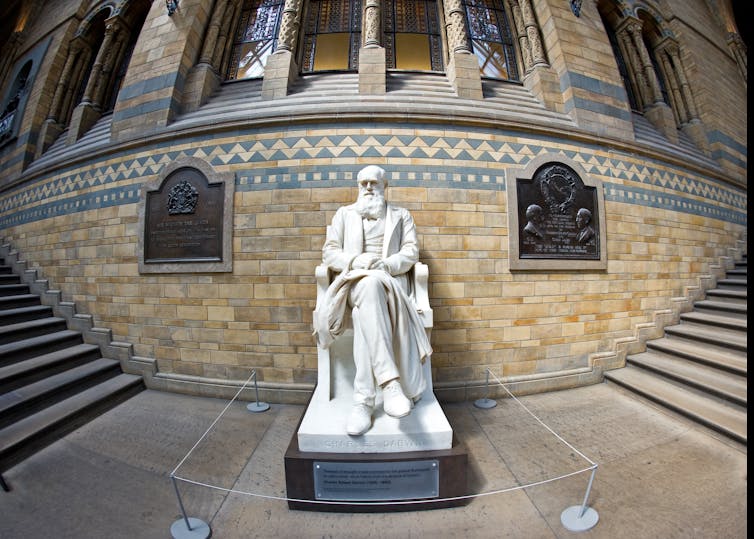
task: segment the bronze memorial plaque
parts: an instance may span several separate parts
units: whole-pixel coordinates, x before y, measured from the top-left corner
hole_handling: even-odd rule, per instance
[[[166,177],[159,190],[147,193],[144,232],[144,264],[159,264],[171,262],[184,262],[189,263],[222,261],[223,253],[223,232],[224,186],[222,182],[211,184],[200,170],[192,167],[183,167],[175,170]]]
[[[546,259],[600,260],[599,224],[599,215],[596,188],[585,185],[576,172],[568,166],[558,163],[548,163],[538,169],[531,180],[519,179],[517,184],[519,235],[519,259]]]

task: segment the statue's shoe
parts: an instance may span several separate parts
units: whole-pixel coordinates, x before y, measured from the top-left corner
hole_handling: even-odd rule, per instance
[[[355,404],[347,420],[346,429],[347,434],[354,436],[362,435],[371,427],[372,421],[372,408],[364,404]]]
[[[412,402],[404,394],[399,382],[396,380],[391,380],[383,389],[383,407],[386,414],[395,418],[400,418],[409,414],[412,407]]]

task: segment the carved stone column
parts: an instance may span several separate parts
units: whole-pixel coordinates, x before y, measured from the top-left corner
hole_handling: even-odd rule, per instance
[[[622,24],[616,31],[616,36],[619,42],[619,46],[628,65],[628,75],[634,88],[634,93],[638,101],[637,105],[643,110],[647,106],[652,103],[651,94],[641,63],[640,59],[628,30],[628,24]]]
[[[520,0],[520,6],[523,18],[523,22],[531,49],[532,61],[532,66],[543,65],[549,65],[546,58],[539,33],[539,29],[530,0]]]
[[[508,0],[508,5],[509,5],[513,20],[513,24],[516,30],[517,37],[523,61],[523,68],[524,72],[529,72],[533,66],[533,61],[531,48],[524,23],[520,5],[518,0]]]
[[[182,107],[184,112],[197,110],[220,85],[221,79],[218,72],[221,68],[222,55],[225,45],[225,41],[221,39],[223,32],[227,32],[226,24],[230,27],[234,27],[234,21],[228,19],[227,14],[234,11],[234,5],[228,0],[217,0],[213,9],[204,39],[198,63],[192,67],[187,76],[183,94]]]
[[[745,83],[747,83],[747,48],[739,33],[730,32],[727,37],[727,43],[734,57]]]
[[[295,54],[298,37],[302,7],[302,0],[285,0],[278,37],[277,50],[269,56],[266,64],[261,95],[262,99],[272,99],[287,96],[289,88],[298,75],[298,67],[295,61]]]
[[[125,25],[119,24],[116,30],[112,45],[106,56],[99,79],[93,97],[93,107],[98,111],[102,112],[106,106],[105,99],[107,90],[112,88],[114,72],[117,69],[125,54],[130,31]]]
[[[671,106],[676,116],[676,120],[679,125],[687,122],[689,119],[686,108],[677,77],[676,77],[669,57],[664,50],[657,50],[656,53],[660,67],[664,74],[669,87],[668,91],[671,102]]]
[[[642,26],[640,21],[630,21],[627,27],[628,32],[631,37],[635,49],[638,53],[644,75],[650,90],[653,104],[663,102],[662,94],[657,76],[648,51],[645,45],[642,34]]]
[[[300,23],[302,0],[285,0],[278,38],[278,50],[295,52],[298,35],[298,31]]]
[[[707,155],[710,155],[709,143],[705,129],[699,117],[691,89],[681,60],[679,47],[676,42],[670,42],[664,47],[664,51],[668,64],[679,84],[679,89],[684,107],[685,120],[681,120],[681,130],[688,135],[695,145]]]
[[[99,100],[110,82],[109,77],[113,61],[113,53],[117,51],[119,35],[122,28],[122,22],[117,16],[106,21],[104,37],[96,56],[86,87],[82,101],[74,109],[69,126],[67,137],[68,144],[72,144],[83,136],[97,121],[101,116]]]
[[[364,20],[362,28],[364,46],[368,47],[381,46],[382,42],[381,35],[381,0],[366,0],[364,15]]]
[[[99,78],[116,34],[118,25],[112,20],[107,20],[103,40],[100,46],[87,83],[82,100],[82,104],[91,104],[96,86],[99,82]]]
[[[382,43],[381,4],[381,0],[366,0],[364,15],[362,22],[362,33],[364,46],[360,48],[358,72],[359,82],[359,93],[366,95],[382,95],[386,93],[386,53]]]
[[[217,0],[214,7],[211,18],[204,40],[201,54],[198,64],[207,64],[215,68],[219,67],[212,64],[215,55],[218,37],[220,33],[220,30],[228,4],[228,0]]]
[[[445,10],[446,32],[448,41],[449,61],[447,68],[447,76],[459,97],[471,99],[483,99],[480,68],[477,58],[472,52],[471,43],[465,22],[465,14],[461,0],[446,0],[444,4]]]
[[[47,117],[40,130],[39,141],[36,148],[35,154],[35,158],[40,157],[52,144],[58,137],[62,131],[64,126],[60,123],[63,104],[66,96],[70,91],[71,76],[77,65],[81,64],[81,59],[83,47],[79,40],[74,39],[71,43],[64,67],[57,84],[55,90],[49,111]]]

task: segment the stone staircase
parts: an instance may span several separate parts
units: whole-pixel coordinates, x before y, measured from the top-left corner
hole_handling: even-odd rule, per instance
[[[573,129],[576,125],[568,115],[547,110],[528,89],[518,84],[484,81],[484,100],[460,99],[445,75],[425,73],[390,71],[386,75],[386,93],[379,95],[359,95],[357,73],[320,73],[301,75],[292,85],[287,96],[270,100],[261,99],[262,79],[253,79],[223,83],[199,109],[179,115],[166,129],[179,131],[204,127],[208,125],[247,126],[259,121],[283,121],[290,116],[320,120],[327,118],[364,120],[365,115],[373,119],[403,115],[409,110],[418,121],[454,117],[460,120],[494,119],[499,122],[527,123],[532,125],[545,123],[551,128]]]
[[[626,357],[626,368],[605,372],[605,379],[745,445],[747,444],[747,261],[745,257],[728,271],[725,278],[717,281],[717,288],[707,291],[705,299],[695,302],[692,311],[682,314],[679,324],[666,327],[664,337],[646,342],[647,351]]]
[[[40,295],[32,293],[29,285],[22,283],[20,277],[4,259],[0,259],[0,474],[40,449],[145,388],[142,377],[123,373],[118,360],[102,357],[100,345],[85,343],[82,332],[68,328],[67,319],[54,315],[52,307],[42,304]],[[8,486],[0,477],[1,486],[8,491]]]
[[[695,164],[706,167],[715,169],[719,169],[719,163],[704,155],[702,151],[693,143],[686,133],[680,130],[678,132],[679,139],[678,144],[672,143],[655,128],[643,115],[636,113],[632,113],[632,118],[636,142],[665,152]]]
[[[91,151],[109,144],[111,138],[112,116],[112,112],[104,115],[77,141],[71,145],[67,144],[68,129],[64,130],[40,158],[36,160],[28,167],[27,171],[32,172],[42,169],[49,164],[78,155],[84,154]]]

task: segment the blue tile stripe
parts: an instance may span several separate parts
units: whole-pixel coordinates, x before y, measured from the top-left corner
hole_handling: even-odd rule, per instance
[[[676,195],[661,193],[642,188],[617,184],[603,183],[605,201],[633,204],[713,218],[746,226],[747,222],[747,213]]]
[[[745,222],[747,203],[746,191],[659,161],[614,153],[604,155],[605,149],[595,145],[576,146],[558,139],[532,135],[522,143],[519,133],[491,132],[481,129],[445,130],[440,134],[420,134],[423,126],[411,125],[419,135],[381,132],[372,125],[354,124],[339,127],[338,132],[312,125],[306,135],[278,135],[279,131],[249,129],[224,134],[216,140],[195,136],[143,147],[136,153],[124,151],[107,156],[108,162],[69,167],[53,177],[18,186],[0,196],[0,225],[7,226],[109,205],[138,202],[138,189],[146,179],[153,179],[165,165],[180,157],[197,157],[220,169],[235,171],[238,190],[333,187],[352,185],[359,164],[331,164],[336,159],[373,158],[376,163],[392,157],[429,161],[427,165],[384,165],[390,174],[392,185],[504,190],[506,170],[524,167],[532,159],[545,153],[562,155],[576,161],[591,175],[626,193],[651,193],[652,197],[616,196],[618,200],[636,204],[655,205],[672,210],[715,216],[736,223]],[[439,166],[429,162],[440,158],[452,164]],[[95,195],[78,193],[84,190],[95,190]],[[692,197],[704,198],[705,203],[697,203]],[[97,199],[101,194],[108,194],[107,198]],[[312,164],[301,164],[303,159]]]

